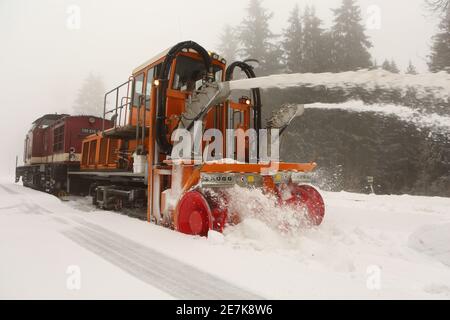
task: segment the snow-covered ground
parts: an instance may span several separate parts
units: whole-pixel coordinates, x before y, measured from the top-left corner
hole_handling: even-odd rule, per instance
[[[280,233],[254,215],[247,216],[241,224],[227,229],[224,235],[212,233],[209,238],[192,237],[116,213],[97,211],[89,205],[89,199],[75,198],[63,203],[54,197],[3,180],[0,184],[0,298],[154,298],[158,299],[187,298],[221,299],[226,298],[248,299],[267,298],[307,299],[318,298],[408,298],[450,298],[450,198],[404,196],[384,196],[323,192],[326,205],[326,218],[319,228],[297,230],[292,233]],[[268,217],[272,212],[263,212]]]

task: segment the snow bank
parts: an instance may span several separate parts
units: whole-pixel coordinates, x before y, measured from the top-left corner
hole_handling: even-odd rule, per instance
[[[435,197],[365,195],[343,192],[322,192],[326,206],[326,216],[321,226],[312,228],[301,226],[301,214],[292,219],[291,214],[276,207],[272,199],[264,197],[261,207],[254,202],[263,195],[256,190],[234,190],[238,203],[234,205],[241,210],[244,217],[240,224],[226,229],[223,235],[211,231],[209,238],[189,236],[152,224],[115,213],[99,210],[86,210],[89,202],[82,198],[72,198],[65,203],[49,195],[8,183],[0,187],[0,257],[0,298],[169,298],[167,282],[175,277],[184,279],[176,284],[178,288],[206,295],[221,293],[223,281],[266,298],[278,299],[349,298],[357,299],[432,298],[450,299],[450,268],[427,253],[450,251],[448,232],[450,199]],[[78,292],[66,289],[68,265],[79,265],[82,273],[82,287]],[[91,243],[104,247],[102,251],[89,250],[89,246],[81,246],[80,241],[95,236],[96,241]],[[158,275],[159,282],[152,285],[141,280],[151,272]],[[277,227],[286,221],[295,227],[291,233]],[[72,242],[66,235],[78,230],[79,238]],[[200,277],[204,273],[215,276],[215,283]],[[199,286],[192,285],[193,281],[208,282],[199,293]],[[374,274],[380,286],[371,286]],[[118,259],[105,259],[107,252]],[[194,267],[196,272],[186,270],[186,265]],[[422,248],[414,246],[422,241]],[[134,273],[126,271],[133,267]]]
[[[83,248],[63,235],[65,231],[74,227],[74,219],[79,218],[80,211],[74,210],[51,195],[8,183],[0,183],[0,299],[96,299],[100,298],[113,299],[172,299],[170,295],[140,281],[117,266],[109,263],[94,253]],[[77,286],[71,286],[71,276],[79,275],[79,281]],[[76,203],[72,197],[71,203]],[[86,206],[83,200],[81,206]],[[86,215],[93,214],[82,212]]]
[[[450,222],[448,223],[431,225],[426,225],[420,228],[410,235],[408,243],[412,249],[413,248],[419,252],[426,254],[449,266],[450,266]]]
[[[275,207],[270,209],[270,201],[261,199],[263,210],[253,204],[253,199],[262,196],[255,190],[253,195],[243,191],[234,193],[244,217],[240,224],[228,227],[224,232],[225,244],[243,250],[255,250],[266,255],[275,254],[291,261],[296,261],[302,265],[296,272],[308,274],[318,287],[325,288],[323,280],[333,273],[332,287],[345,277],[346,286],[340,293],[321,292],[321,297],[336,297],[341,294],[357,298],[372,298],[376,297],[391,298],[397,297],[410,298],[417,296],[433,298],[450,298],[450,269],[425,255],[423,249],[419,254],[411,249],[411,244],[418,236],[416,230],[432,221],[448,221],[450,213],[448,210],[450,199],[433,197],[374,195],[356,194],[344,192],[322,192],[326,206],[326,212],[323,224],[317,227],[300,226],[289,233],[278,229],[276,224],[286,213]],[[440,253],[439,260],[447,259],[450,251],[450,224],[437,225],[429,230],[430,239],[426,248]],[[370,289],[367,283],[371,270],[380,270],[380,289]],[[425,234],[420,231],[420,239],[424,240]]]

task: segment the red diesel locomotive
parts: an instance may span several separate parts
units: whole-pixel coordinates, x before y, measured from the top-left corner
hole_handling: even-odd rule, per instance
[[[31,128],[26,136],[24,146],[24,165],[16,168],[16,183],[22,178],[23,184],[26,186],[57,194],[66,190],[67,174],[68,170],[78,170],[80,165],[82,142],[84,138],[90,135],[95,134],[102,129],[103,123],[103,119],[98,117],[81,115],[77,116],[71,116],[67,114],[46,114],[33,122]],[[106,125],[110,127],[110,122],[106,120]]]

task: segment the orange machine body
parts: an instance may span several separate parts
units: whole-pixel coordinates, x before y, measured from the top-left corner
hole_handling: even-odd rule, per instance
[[[168,155],[160,151],[157,141],[156,132],[157,121],[163,121],[167,129],[167,137],[169,141],[172,131],[178,127],[181,115],[185,110],[186,101],[191,97],[194,88],[182,87],[183,68],[201,61],[201,55],[194,50],[189,49],[178,52],[171,63],[168,79],[160,79],[160,68],[170,51],[166,50],[134,70],[128,82],[108,92],[105,98],[105,117],[111,116],[115,125],[97,134],[87,137],[83,142],[80,173],[75,174],[92,173],[91,179],[95,180],[95,175],[104,177],[106,172],[116,175],[122,173],[123,177],[132,177],[135,184],[137,176],[143,178],[147,211],[146,220],[174,228],[182,232],[204,235],[205,224],[214,229],[223,230],[223,221],[218,224],[216,216],[224,213],[210,203],[194,210],[189,207],[193,203],[205,201],[195,194],[192,201],[180,201],[183,195],[197,188],[214,174],[233,175],[233,179],[244,179],[247,186],[257,185],[274,194],[283,179],[282,173],[308,172],[314,169],[316,163],[213,163],[198,161],[172,161]],[[236,101],[227,100],[211,108],[203,119],[204,130],[212,128],[220,130],[225,138],[227,129],[252,129],[252,103],[248,98],[244,97]],[[225,80],[226,62],[214,53],[210,53],[214,79],[219,82]],[[167,85],[164,120],[157,117],[158,88],[162,81],[167,81]],[[146,156],[146,171],[139,174],[133,173],[133,162],[136,155]],[[180,217],[181,207],[188,205],[187,217]],[[180,224],[182,219],[188,219],[193,226],[184,227]],[[108,109],[107,102],[111,95],[116,107]],[[210,217],[206,222],[202,220],[204,207]],[[224,151],[227,142],[223,139]],[[195,213],[193,218],[189,212]],[[125,92],[122,98],[121,90]]]

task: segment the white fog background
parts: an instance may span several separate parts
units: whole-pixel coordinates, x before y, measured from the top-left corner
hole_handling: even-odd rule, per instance
[[[107,89],[126,80],[133,68],[164,49],[184,40],[194,40],[210,50],[215,50],[224,24],[239,25],[246,13],[247,0],[214,1],[208,0],[182,1],[116,0],[0,0],[0,56],[1,120],[0,133],[2,149],[0,153],[0,175],[13,174],[16,153],[21,163],[24,137],[33,120],[45,113],[64,112],[70,113],[77,93],[83,81],[90,72],[101,75]],[[380,29],[366,30],[374,46],[371,52],[380,64],[385,58],[395,60],[400,69],[404,71],[410,58],[420,72],[427,72],[426,61],[432,37],[436,30],[438,19],[425,9],[424,0],[359,0],[363,15],[367,18],[367,8],[374,5],[380,7],[381,19]],[[301,9],[306,5],[314,4],[318,15],[324,22],[324,27],[330,26],[332,15],[331,8],[337,8],[342,0],[263,0],[263,6],[275,13],[270,25],[273,31],[279,33],[286,27],[289,13],[297,2]],[[80,7],[80,29],[67,28],[68,10],[73,5]]]

